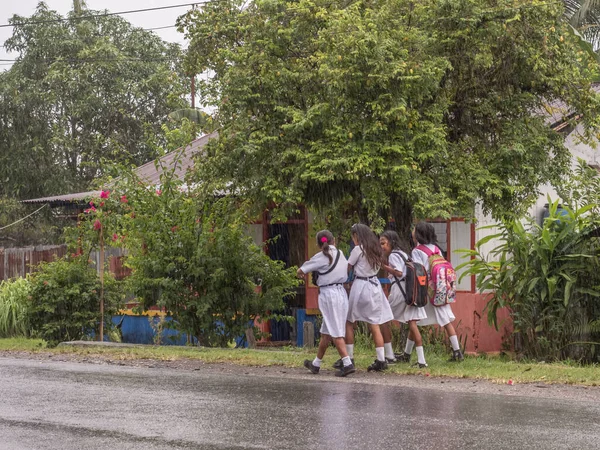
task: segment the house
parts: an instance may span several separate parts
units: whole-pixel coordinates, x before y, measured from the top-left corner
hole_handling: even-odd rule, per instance
[[[486,295],[476,292],[475,280],[473,276],[462,279],[458,284],[457,301],[452,307],[456,318],[455,325],[462,344],[467,352],[497,352],[511,345],[512,324],[506,311],[500,313],[498,331],[488,324],[485,309],[487,301]],[[249,226],[249,233],[258,245],[278,235],[277,240],[267,248],[272,258],[285,261],[289,265],[299,265],[318,251],[313,230],[313,217],[306,208],[300,207],[298,213],[283,223],[272,223],[267,211]],[[458,266],[466,258],[458,250],[475,248],[475,242],[494,230],[480,230],[475,227],[494,223],[479,210],[476,214],[476,225],[461,218],[441,221],[431,221],[435,227],[440,246],[454,266]],[[566,132],[565,144],[571,151],[574,161],[580,156],[591,164],[596,164],[596,153],[591,147],[578,143],[576,137],[579,126],[571,129],[568,124],[574,113],[564,105],[558,104],[546,113],[548,126],[555,130]],[[318,313],[318,288],[310,283],[298,289],[296,297],[287,306],[290,314],[294,314],[299,324],[306,320],[313,320]],[[161,158],[161,165],[171,168],[175,158],[180,155],[176,174],[182,178],[193,165],[193,158],[216,134],[212,133],[193,141],[188,147],[171,152]],[[70,206],[81,210],[86,206],[85,199],[99,196],[100,191],[87,192],[28,200],[23,203],[36,204],[48,203],[51,207]],[[301,343],[301,325],[295,329],[285,325],[272,324],[270,331],[274,341],[294,341]],[[161,172],[153,161],[136,168],[137,175],[150,185],[159,185]],[[542,217],[547,192],[552,194],[550,187],[545,187],[543,196],[531,210],[532,217]],[[495,243],[489,242],[488,247],[493,248]]]

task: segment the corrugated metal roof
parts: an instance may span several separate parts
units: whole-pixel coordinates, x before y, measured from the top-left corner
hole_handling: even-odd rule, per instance
[[[194,162],[193,158],[208,142],[211,139],[217,137],[217,133],[214,132],[193,141],[190,145],[185,148],[181,148],[167,154],[159,159],[159,164],[156,164],[156,160],[151,161],[137,168],[135,171],[138,177],[149,185],[156,185],[160,184],[160,177],[165,169],[172,169],[177,161],[177,165],[174,172],[177,177],[183,179],[188,170],[193,166]],[[75,193],[27,200],[23,200],[22,203],[34,204],[49,203],[53,206],[60,206],[71,203],[77,203],[87,198],[100,196],[101,191],[89,191],[85,192]]]

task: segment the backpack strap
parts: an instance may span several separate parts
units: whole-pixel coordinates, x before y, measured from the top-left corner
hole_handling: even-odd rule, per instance
[[[339,260],[341,251],[340,250],[336,248],[337,254],[335,259],[333,263],[329,269],[327,271],[323,272],[316,272],[320,275],[319,276],[328,274],[329,273],[335,269]]]
[[[438,247],[436,245],[435,251],[430,250],[426,245],[421,244],[417,246],[416,249],[420,250],[424,253],[429,257],[430,257],[435,254],[440,254],[440,251]]]
[[[395,282],[398,286],[404,298],[405,300],[406,298],[406,290],[402,287],[401,280],[400,280],[394,275],[393,274]],[[401,252],[396,251],[392,251],[392,253],[398,254],[404,261],[406,265],[407,262],[412,262],[412,261],[409,256],[407,259]]]

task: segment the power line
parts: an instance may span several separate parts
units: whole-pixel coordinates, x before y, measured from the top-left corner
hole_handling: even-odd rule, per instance
[[[3,230],[19,223],[32,216],[41,210],[49,205],[48,202],[41,207],[32,213],[10,224],[0,228],[0,230]]]
[[[83,15],[75,17],[46,20],[20,22],[12,24],[1,24],[0,28],[12,27],[19,26],[52,23],[62,22],[74,20],[82,20],[94,18],[129,14],[152,11],[186,7],[210,3],[216,3],[220,0],[200,0],[193,3],[190,3],[174,5],[157,7],[123,11],[108,13]]]

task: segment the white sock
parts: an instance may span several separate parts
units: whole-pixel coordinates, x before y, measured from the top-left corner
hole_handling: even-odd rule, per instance
[[[415,342],[409,339],[408,338],[406,344],[405,349],[405,353],[407,354],[411,354],[415,344]]]
[[[387,343],[384,343],[384,347],[385,357],[390,359],[394,359],[395,358],[393,350],[393,347],[391,342]]]
[[[376,350],[377,360],[381,361],[385,361],[385,356],[384,347],[377,347]]]
[[[424,355],[424,351],[422,346],[417,346],[415,350],[418,358],[418,363],[422,364],[426,364],[426,361]]]
[[[317,357],[314,358],[316,359],[314,359],[312,364],[316,367],[320,367],[321,366],[321,362],[322,360]]]
[[[352,358],[353,358],[354,354],[354,344],[346,344],[346,349],[349,357]]]
[[[351,363],[351,358],[349,356],[345,356],[347,357],[342,358],[343,366],[345,367],[350,366],[352,362]]]
[[[453,351],[460,350],[460,348],[459,342],[457,336],[458,335],[453,335],[455,336],[450,336],[450,341]]]

